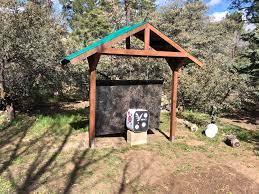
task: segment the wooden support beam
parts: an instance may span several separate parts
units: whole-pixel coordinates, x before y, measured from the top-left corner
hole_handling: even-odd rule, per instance
[[[172,71],[171,91],[171,106],[170,125],[170,133],[169,140],[172,141],[174,140],[176,136],[177,120],[176,115],[177,97],[178,78],[179,72],[182,67],[183,67],[185,60],[169,59],[168,58],[166,59]]]
[[[89,146],[90,148],[94,148],[95,140],[95,123],[96,99],[96,68],[100,58],[100,54],[98,53],[95,54],[87,58],[88,59],[89,67],[89,85],[90,89],[89,94],[89,103],[90,107],[89,116]]]
[[[127,49],[120,49],[110,48],[106,48],[99,52],[100,54],[109,55],[118,55],[127,56],[144,57],[163,57],[161,58],[168,57],[178,57],[183,58],[187,56],[184,53],[178,52],[159,51],[151,50],[145,50]]]
[[[144,36],[144,48],[145,50],[149,50],[150,48],[150,29],[148,27],[145,29]]]
[[[130,37],[129,37],[127,38],[126,39],[126,49],[130,49],[131,48],[130,41]]]
[[[176,128],[177,122],[176,115],[176,111],[177,95],[178,78],[178,69],[174,69],[172,72],[172,79],[171,99],[171,109],[170,126],[170,135],[169,140],[172,141],[175,139],[176,135]]]

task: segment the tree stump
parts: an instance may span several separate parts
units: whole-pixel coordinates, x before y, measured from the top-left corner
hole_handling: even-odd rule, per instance
[[[234,148],[240,147],[241,146],[239,141],[236,137],[235,135],[228,135],[226,138],[225,143],[230,146]]]
[[[15,116],[15,112],[12,103],[11,105],[7,105],[6,108],[6,115],[9,122],[12,122],[14,120]]]

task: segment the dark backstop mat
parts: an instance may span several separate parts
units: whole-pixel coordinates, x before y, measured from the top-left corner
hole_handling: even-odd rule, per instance
[[[96,135],[105,135],[123,133],[125,130],[125,123],[126,113],[128,109],[133,108],[147,109],[150,113],[150,117],[149,128],[159,128],[160,118],[160,111],[161,97],[163,85],[163,80],[98,80],[97,85],[96,116]]]

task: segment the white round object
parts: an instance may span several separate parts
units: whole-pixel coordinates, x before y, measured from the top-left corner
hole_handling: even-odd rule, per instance
[[[209,124],[208,126],[207,124],[207,129],[205,131],[205,135],[210,138],[214,138],[216,135],[218,131],[218,127],[214,124]]]
[[[144,122],[141,124],[143,128],[146,127],[146,122]]]
[[[137,125],[139,124],[135,125],[135,129],[139,129],[139,125]]]
[[[144,117],[147,118],[148,116],[148,114],[146,113],[144,113]]]

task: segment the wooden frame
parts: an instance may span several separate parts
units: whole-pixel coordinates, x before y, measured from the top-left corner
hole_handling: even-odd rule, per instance
[[[128,49],[122,49],[110,48],[106,48],[99,52],[100,54],[109,55],[129,56],[138,57],[152,57],[157,58],[174,57],[178,57],[185,58],[188,56],[184,53],[180,52],[170,52],[164,51],[146,50]]]
[[[89,145],[92,149],[94,147],[95,137],[95,122],[96,100],[96,69],[101,55],[116,55],[125,56],[142,57],[165,58],[172,71],[172,82],[171,105],[170,128],[170,133],[169,140],[173,141],[176,136],[176,125],[177,127],[176,116],[177,90],[178,84],[178,76],[180,68],[183,66],[186,59],[190,60],[195,63],[202,68],[203,63],[196,58],[191,55],[185,50],[172,40],[166,36],[150,24],[146,23],[105,43],[74,58],[69,62],[75,63],[80,60],[87,59],[89,64],[89,80],[90,84],[89,99],[90,103],[89,126]],[[151,47],[151,31],[173,48],[174,51],[164,51],[159,49],[157,50]],[[135,36],[140,39],[144,42],[144,49],[142,50],[131,49],[130,36]],[[123,40],[125,40],[126,45],[126,49],[121,49],[111,48],[111,46]],[[136,33],[143,33],[144,37],[139,37],[141,34]],[[157,45],[156,48],[160,47],[162,45]]]
[[[96,68],[100,58],[100,54],[95,54],[89,57],[88,56],[89,70],[89,78],[90,82],[89,86],[90,90],[89,95],[89,103],[90,107],[89,116],[89,146],[93,148],[95,144],[95,129],[96,105]]]

